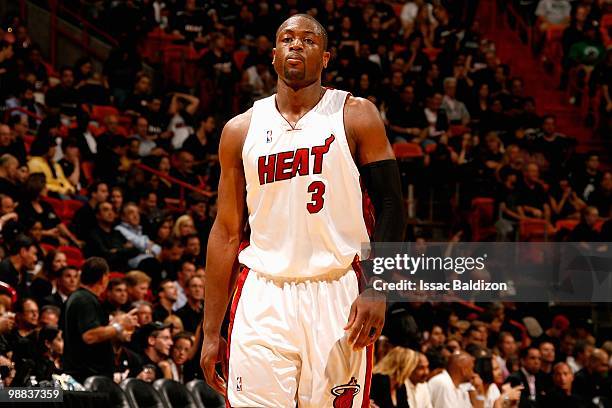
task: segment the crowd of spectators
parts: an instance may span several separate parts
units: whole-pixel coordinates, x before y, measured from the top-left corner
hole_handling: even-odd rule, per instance
[[[416,190],[417,217],[424,217],[431,190],[436,201],[448,205],[437,215],[465,240],[471,239],[467,216],[473,197],[493,197],[500,215],[496,225],[499,235],[510,240],[520,219],[535,218],[553,222],[567,218],[581,221],[566,239],[577,241],[612,241],[611,209],[612,173],[602,170],[599,153],[576,156],[574,138],[557,128],[554,115],[540,115],[522,79],[497,56],[495,44],[484,36],[474,13],[478,2],[467,0],[407,1],[395,9],[388,1],[348,1],[155,2],[93,2],[86,12],[100,22],[113,21],[111,33],[121,40],[100,69],[85,55],[72,66],[48,67],[22,20],[4,15],[0,44],[0,104],[4,107],[0,129],[0,225],[2,233],[0,279],[16,291],[0,289],[0,374],[5,385],[25,385],[31,376],[48,381],[54,373],[67,372],[79,381],[97,372],[119,380],[134,376],[149,381],[161,377],[184,381],[201,377],[198,361],[205,280],[206,245],[216,212],[215,195],[219,176],[218,151],[220,127],[233,115],[275,91],[275,76],[270,64],[276,26],[294,12],[310,12],[328,29],[331,59],[322,83],[370,100],[378,106],[396,151],[411,145],[420,153],[405,178]],[[412,407],[444,407],[448,398],[478,406],[484,393],[487,407],[507,401],[547,399],[610,397],[605,376],[611,346],[595,340],[591,333],[550,324],[545,336],[517,332],[497,308],[494,315],[460,320],[452,313],[438,325],[427,327],[427,306],[441,317],[441,305],[413,305],[412,312],[423,334],[414,346],[388,338],[397,347],[383,358],[385,346],[380,344],[373,393],[379,407],[401,406],[402,391]],[[199,53],[196,87],[177,86],[146,60],[139,48],[152,30],[162,30]],[[602,81],[609,81],[610,50],[606,58],[592,65]],[[592,351],[587,357],[565,343],[587,341]],[[546,386],[533,385],[533,376],[547,375]],[[572,10],[581,10],[590,1],[574,1]],[[471,380],[475,392],[456,386]],[[235,51],[245,52],[244,62],[234,59]],[[74,259],[74,250],[90,260]],[[579,391],[570,385],[587,384]]]

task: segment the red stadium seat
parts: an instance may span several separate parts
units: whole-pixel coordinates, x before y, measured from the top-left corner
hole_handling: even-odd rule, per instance
[[[579,221],[575,219],[564,219],[562,220],[558,220],[555,225],[556,231],[565,230],[571,231],[578,225]]]
[[[519,236],[521,241],[536,241],[534,242],[548,241],[548,238],[554,234],[555,230],[551,224],[545,220],[539,219],[529,218],[520,221],[519,226]]]
[[[65,210],[64,201],[59,199],[54,198],[47,196],[43,196],[42,199],[51,205],[53,209],[57,216],[61,219],[63,219],[64,214]]]
[[[56,248],[56,247],[50,244],[46,243],[40,243],[40,246],[42,250],[46,253],[47,253],[52,250],[55,250]]]
[[[64,200],[64,212],[62,220],[66,223],[70,223],[73,219],[74,215],[84,204],[82,201],[76,200]]]
[[[84,262],[84,258],[81,250],[75,247],[67,246],[61,246],[57,249],[66,254],[68,264],[75,267],[80,268]]]
[[[101,124],[104,123],[105,118],[110,115],[118,115],[119,111],[113,106],[93,105],[91,109],[91,118]]]
[[[486,197],[477,197],[472,200],[472,206],[469,218],[472,231],[472,235],[473,241],[482,241],[494,237],[496,234],[496,230],[494,226],[495,221],[494,208],[494,199]]]
[[[393,143],[393,149],[396,159],[407,159],[421,157],[423,156],[423,152],[421,148],[418,144],[414,143]]]
[[[437,57],[440,53],[443,50],[436,48],[425,48],[424,47],[423,52],[428,57],[431,62],[435,61]]]
[[[248,51],[238,50],[234,52],[233,57],[235,63],[238,69],[241,70],[243,69],[243,66],[247,56],[248,56]]]
[[[88,182],[89,183],[93,183],[94,179],[93,172],[94,168],[94,164],[89,161],[85,161],[81,163],[81,169],[83,173],[84,176]]]

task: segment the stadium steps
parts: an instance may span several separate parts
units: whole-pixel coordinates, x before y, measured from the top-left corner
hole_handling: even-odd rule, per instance
[[[576,149],[578,153],[585,153],[589,151],[599,151],[604,158],[603,162],[610,162],[605,142],[595,136],[593,129],[586,127],[584,123],[584,114],[581,108],[569,104],[568,93],[558,90],[558,74],[559,68],[555,69],[555,74],[546,73],[539,57],[533,55],[531,48],[520,41],[518,34],[510,29],[503,18],[497,17],[497,24],[483,24],[486,28],[486,36],[495,42],[498,55],[502,63],[508,64],[511,68],[511,75],[523,77],[526,95],[533,96],[536,100],[536,106],[539,114],[554,114],[557,119],[557,127],[560,132],[576,138],[578,143]],[[490,9],[482,8],[480,16],[481,21],[492,18],[488,13]]]

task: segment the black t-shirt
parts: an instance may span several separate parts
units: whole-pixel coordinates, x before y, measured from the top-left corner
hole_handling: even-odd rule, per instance
[[[108,317],[96,296],[88,289],[80,288],[70,296],[66,303],[64,329],[65,346],[64,351],[64,366],[65,372],[73,376],[77,381],[82,382],[89,376],[96,375],[112,376],[114,356],[110,340],[88,345],[83,341],[82,336],[85,332],[98,327],[108,325]]]
[[[184,12],[178,12],[173,23],[173,28],[181,33],[187,41],[192,41],[200,36],[204,37],[211,26],[211,23],[207,15],[202,13],[196,12],[192,14],[188,14]]]
[[[20,197],[20,191],[19,187],[7,179],[0,176],[0,193],[8,196],[12,198],[15,202],[19,201]]]
[[[408,408],[408,400],[406,388],[403,384],[396,390],[396,395],[397,405],[394,405],[391,398],[390,387],[390,380],[388,376],[380,374],[374,374],[372,378],[371,399],[381,408]]]
[[[532,188],[525,185],[520,189],[520,200],[519,204],[543,210],[544,204],[548,203],[548,198],[546,193],[543,188],[540,184],[535,184]]]
[[[77,90],[71,87],[66,87],[59,85],[48,91],[45,99],[47,106],[60,108],[61,112],[71,116],[76,114],[79,108],[80,102],[81,104],[80,96]]]
[[[176,315],[180,318],[183,323],[184,329],[190,332],[195,333],[197,328],[201,322],[203,317],[203,310],[194,311],[188,303],[176,312]]]

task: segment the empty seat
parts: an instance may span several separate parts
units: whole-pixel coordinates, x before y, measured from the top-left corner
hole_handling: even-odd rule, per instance
[[[125,393],[132,407],[137,408],[166,408],[166,407],[160,394],[154,389],[152,385],[141,380],[133,378],[128,378],[121,383],[121,387]]]
[[[59,246],[57,249],[66,254],[67,262],[70,266],[73,266],[79,268],[81,267],[85,260],[81,250],[75,247],[67,246]]]
[[[207,383],[202,380],[193,380],[186,384],[187,389],[191,392],[195,399],[198,406],[206,408],[222,408],[226,406],[224,398],[218,393],[210,387]]]
[[[184,384],[168,379],[158,379],[153,383],[153,387],[158,391],[167,406],[174,408],[197,408],[198,406],[194,397],[189,391]]]
[[[133,408],[130,404],[126,395],[118,384],[114,383],[111,378],[103,376],[93,376],[86,379],[83,386],[89,391],[103,393],[109,395],[110,407],[108,408]]]

